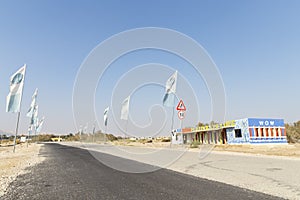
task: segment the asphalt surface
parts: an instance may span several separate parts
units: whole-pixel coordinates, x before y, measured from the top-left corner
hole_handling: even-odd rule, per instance
[[[18,176],[16,180],[9,186],[8,193],[1,199],[56,199],[136,199],[140,200],[147,199],[164,199],[168,200],[183,199],[280,199],[276,197],[236,187],[221,183],[199,178],[165,169],[156,170],[155,172],[140,174],[136,174],[121,172],[110,168],[100,162],[91,155],[87,150],[56,144],[45,144],[41,149],[39,156],[47,157],[44,162],[31,168],[29,173]],[[119,163],[134,167],[147,165],[141,163],[97,152],[101,156]]]

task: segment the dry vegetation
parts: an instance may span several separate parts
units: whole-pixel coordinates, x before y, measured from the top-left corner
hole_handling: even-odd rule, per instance
[[[287,134],[287,138],[290,144],[291,143],[299,143],[300,141],[300,121],[296,122],[292,124],[285,124],[285,126]]]

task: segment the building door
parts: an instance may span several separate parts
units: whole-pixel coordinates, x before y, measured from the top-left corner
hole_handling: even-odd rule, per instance
[[[227,144],[227,140],[226,129],[222,129],[221,135],[222,139],[221,137],[222,143],[223,144]]]

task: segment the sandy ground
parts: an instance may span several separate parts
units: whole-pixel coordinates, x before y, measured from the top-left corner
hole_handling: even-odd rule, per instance
[[[38,157],[39,150],[42,145],[43,144],[29,144],[28,148],[26,144],[20,144],[16,146],[16,150],[14,154],[13,151],[13,146],[1,146],[0,149],[0,170],[0,197],[5,194],[7,188],[12,181],[14,181],[17,176],[21,174],[29,172],[30,168],[26,168],[43,161],[43,157]]]
[[[300,157],[300,144],[257,144],[253,145],[214,145],[213,147],[213,151],[224,152],[236,152],[243,153],[260,155],[281,156],[296,157]],[[113,142],[109,144],[116,145],[130,146],[141,147],[158,148],[162,148],[169,147],[176,148],[176,145],[171,145],[171,143],[169,142],[155,142],[151,143],[131,142]],[[190,145],[185,146],[188,148],[189,146]],[[201,145],[198,146],[201,147]]]
[[[273,144],[270,144],[266,145],[216,145],[214,149],[214,151],[215,151],[237,152],[255,154],[264,155],[283,156],[292,157],[300,157],[300,144],[277,144],[271,145]]]

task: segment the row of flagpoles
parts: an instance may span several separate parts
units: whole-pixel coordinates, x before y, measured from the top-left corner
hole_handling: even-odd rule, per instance
[[[174,122],[174,109],[176,97],[177,77],[178,72],[176,70],[173,75],[172,74],[166,82],[165,90],[165,94],[163,100],[163,105],[167,107],[172,107],[172,117],[171,130],[173,130]],[[126,120],[126,126],[125,130],[127,134],[128,119],[129,113],[130,98],[130,94],[122,103],[121,113],[121,117],[119,117],[123,120]],[[109,108],[109,107],[105,109],[104,114],[104,121],[106,127],[107,125],[107,116]]]
[[[23,67],[22,67],[10,77],[10,84],[9,93],[6,99],[6,112],[17,113],[18,113],[17,119],[17,123],[16,128],[14,140],[14,147],[13,152],[15,152],[16,141],[18,132],[20,116],[21,111],[21,107],[23,92],[25,78],[26,70],[26,65],[25,63]],[[38,108],[37,99],[38,89],[36,89],[32,97],[32,99],[30,107],[26,115],[26,116],[30,118],[30,124],[28,130],[28,140],[31,132],[34,131],[34,132],[36,136],[36,133],[40,132],[44,121],[44,116],[40,121],[38,118]]]
[[[22,67],[15,73],[10,77],[10,91],[7,97],[6,112],[18,113],[16,129],[14,140],[14,151],[15,153],[16,138],[17,138],[19,123],[20,115],[20,111],[23,93],[26,69],[26,64]],[[37,101],[38,89],[36,89],[32,97],[31,104],[26,116],[30,118],[30,124],[28,130],[28,140],[30,135],[34,131],[35,135],[41,130],[44,120],[44,116],[40,121],[38,118],[38,106]],[[176,95],[175,97],[177,82],[177,70],[167,81],[166,84],[166,92],[163,99],[163,105],[167,107],[174,107],[175,103]],[[130,100],[130,95],[122,102],[121,115],[121,119],[126,121],[126,134],[127,132],[128,121]],[[105,133],[107,132],[108,118],[109,106],[104,111],[104,117]],[[171,130],[173,130],[174,118],[174,109],[173,109],[172,118]]]
[[[14,153],[15,151],[16,139],[17,137],[19,124],[21,105],[23,93],[24,84],[26,69],[26,64],[22,67],[15,73],[10,77],[10,91],[7,97],[6,106],[6,112],[18,113],[16,129],[14,140]],[[44,116],[40,121],[38,118],[38,106],[37,101],[38,89],[36,89],[32,97],[31,104],[26,116],[30,118],[30,124],[28,130],[28,140],[29,138],[30,134],[33,130],[35,134],[41,131],[44,120]],[[166,84],[166,92],[163,99],[163,105],[167,107],[174,107],[175,103],[176,95],[175,96],[176,91],[177,79],[177,70],[167,81]],[[126,134],[127,132],[128,121],[130,100],[130,95],[122,102],[121,115],[121,119],[126,121]],[[104,118],[105,132],[107,132],[108,118],[109,106],[104,111]],[[172,119],[171,130],[173,130],[174,118],[174,109],[173,108]]]
[[[172,107],[172,117],[171,130],[173,130],[174,122],[174,109],[176,97],[177,77],[178,72],[176,70],[173,75],[166,81],[165,92],[165,94],[163,100],[163,105],[167,107]],[[130,99],[130,94],[127,98],[126,97],[122,103],[120,120],[126,120],[126,124],[125,131],[127,134],[128,120],[129,113]],[[107,132],[108,118],[109,107],[107,107],[104,111],[104,119],[103,117],[105,129],[105,133]]]

